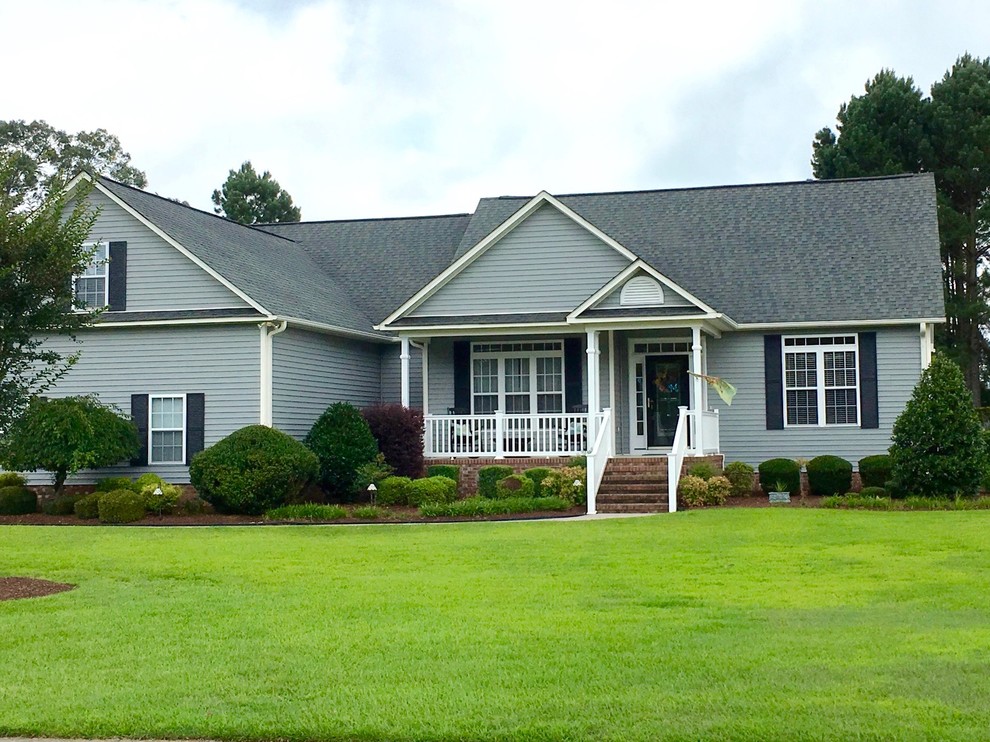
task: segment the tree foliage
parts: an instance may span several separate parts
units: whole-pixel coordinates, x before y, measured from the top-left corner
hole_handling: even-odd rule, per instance
[[[250,162],[246,160],[238,170],[230,170],[227,179],[221,189],[213,191],[212,200],[215,205],[215,212],[241,224],[296,222],[301,219],[301,210],[293,204],[291,196],[284,191],[268,170],[259,176]]]
[[[84,246],[96,216],[85,202],[85,185],[81,185],[74,202],[69,204],[61,192],[48,193],[34,210],[26,210],[23,194],[0,192],[0,429],[6,429],[27,404],[31,397],[46,390],[74,363],[78,354],[65,357],[44,345],[44,340],[54,335],[74,336],[78,330],[92,323],[99,311],[74,307],[72,276],[81,274],[92,259],[93,250]],[[12,164],[0,157],[0,180],[11,172]]]
[[[56,496],[60,494],[67,477],[81,470],[110,466],[135,455],[139,448],[137,431],[132,421],[92,397],[68,397],[54,400],[40,398],[32,400],[27,410],[16,420],[0,443],[0,463],[5,468],[17,471],[45,470],[52,473]]]
[[[56,129],[44,121],[0,121],[0,157],[6,156],[10,164],[0,180],[0,189],[4,194],[21,198],[28,205],[33,206],[42,201],[47,194],[60,190],[65,181],[83,170],[105,175],[121,182],[141,188],[147,185],[145,173],[130,164],[130,154],[124,151],[118,138],[101,128],[91,132],[82,131],[72,134]]]
[[[988,304],[988,282],[984,271],[990,247],[990,59],[979,59],[966,54],[932,87],[930,97],[925,97],[910,77],[900,78],[891,70],[884,70],[866,84],[865,92],[839,107],[837,134],[827,127],[814,136],[812,166],[817,178],[841,178],[928,171],[935,173],[947,316],[948,322],[938,342],[962,366],[970,393],[978,400],[989,350],[983,331],[990,319]]]
[[[304,442],[317,456],[320,462],[319,479],[321,486],[329,493],[341,499],[348,499],[353,497],[358,468],[375,461],[379,452],[378,445],[369,426],[357,408],[347,403],[339,402],[329,406],[313,425]]]

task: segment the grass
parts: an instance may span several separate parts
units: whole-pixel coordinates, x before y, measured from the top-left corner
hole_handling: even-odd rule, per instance
[[[187,529],[0,527],[0,574],[41,577],[80,585],[73,591],[38,599],[0,602],[0,735],[392,740],[601,739],[979,739],[990,729],[990,621],[990,512],[885,513],[766,508],[705,511],[627,520],[399,526]]]

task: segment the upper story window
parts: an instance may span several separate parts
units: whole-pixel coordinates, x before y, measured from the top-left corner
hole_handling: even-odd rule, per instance
[[[564,408],[563,345],[561,341],[543,342],[477,343],[472,346],[472,405],[474,414],[491,414],[498,410],[510,414],[545,414],[562,413]]]
[[[108,291],[108,245],[104,243],[96,243],[93,258],[83,274],[74,278],[74,296],[76,305],[80,308],[91,309],[101,308],[107,306],[109,302]]]
[[[785,398],[785,425],[792,426],[855,425],[859,424],[858,363],[858,350],[857,335],[841,336],[783,337],[784,388]]]

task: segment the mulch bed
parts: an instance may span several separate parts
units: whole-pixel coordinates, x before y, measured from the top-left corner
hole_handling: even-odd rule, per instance
[[[58,583],[42,579],[23,577],[0,577],[0,601],[44,596],[75,589],[75,585],[62,583]]]

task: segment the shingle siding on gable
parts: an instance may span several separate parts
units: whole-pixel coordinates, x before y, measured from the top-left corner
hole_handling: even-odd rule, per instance
[[[95,240],[127,242],[126,308],[131,311],[249,307],[247,303],[116,204],[104,194],[94,189],[89,196],[90,202],[101,210],[90,236]]]
[[[417,316],[556,311],[572,310],[627,266],[629,260],[551,206],[541,207],[410,314]]]

